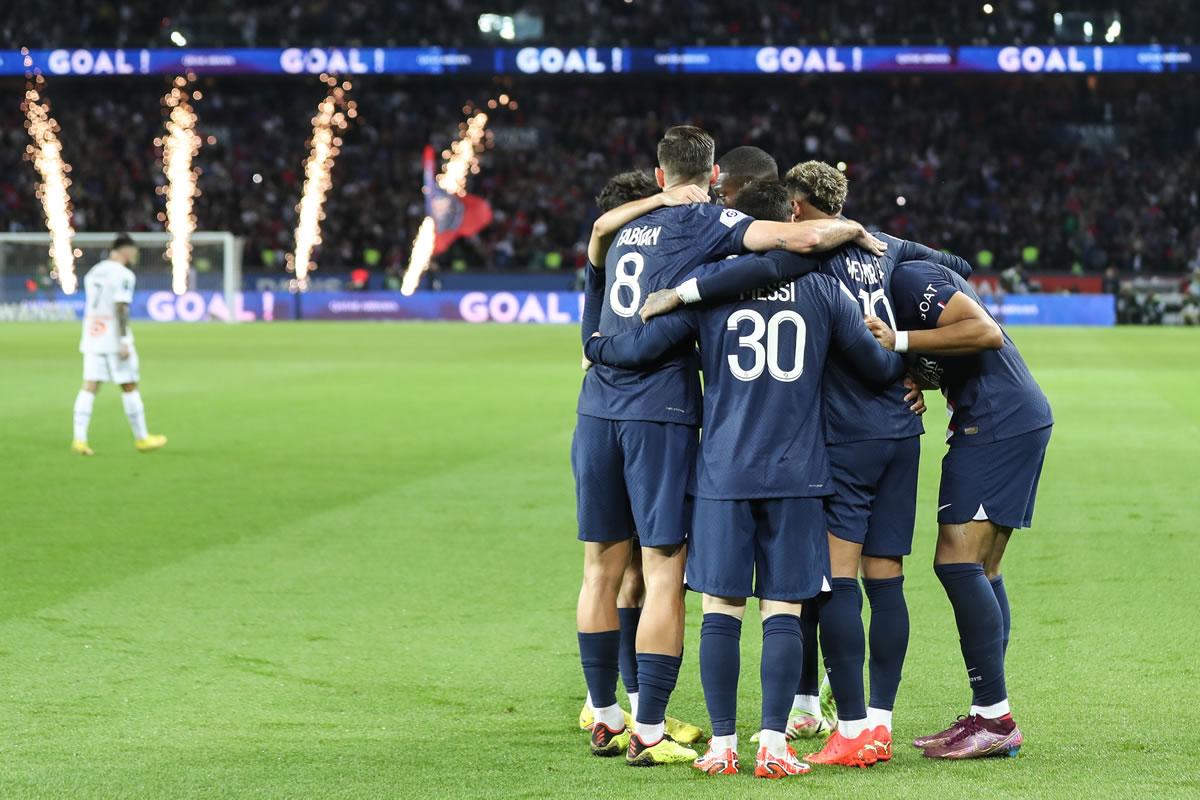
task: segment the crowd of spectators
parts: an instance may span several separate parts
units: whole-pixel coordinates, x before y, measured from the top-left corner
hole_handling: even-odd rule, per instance
[[[1055,13],[1093,12],[1099,23],[1107,9],[1119,8],[1123,41],[1138,43],[1162,41],[1189,43],[1200,31],[1200,8],[1197,3],[1163,0],[1117,3],[1088,0],[1001,0],[943,3],[908,0],[839,0],[835,2],[792,2],[788,0],[689,0],[682,11],[677,0],[580,0],[568,3],[548,0],[305,0],[289,3],[246,3],[241,0],[181,0],[168,4],[128,0],[61,0],[27,4],[0,19],[0,40],[36,48],[169,46],[171,31],[181,32],[192,46],[410,45],[473,46],[498,43],[480,30],[479,15],[525,13],[541,21],[540,33],[527,40],[533,43],[668,46],[681,44],[880,43],[1048,43],[1065,40],[1054,24]]]
[[[1200,80],[1192,77],[981,77],[968,80],[908,76],[893,78],[683,78],[646,82],[619,76],[580,82],[528,77],[500,87],[487,80],[359,78],[352,91],[361,111],[346,133],[326,205],[318,261],[326,271],[365,267],[374,274],[395,273],[404,264],[423,210],[420,152],[429,141],[440,151],[455,134],[465,100],[484,101],[503,89],[519,102],[517,110],[494,112],[489,128],[494,138],[469,189],[492,204],[495,220],[479,236],[459,242],[439,259],[440,269],[569,270],[582,262],[597,192],[609,175],[632,168],[653,168],[655,144],[666,126],[689,121],[712,131],[719,152],[740,144],[757,144],[775,155],[783,168],[810,157],[844,165],[852,184],[846,214],[895,234],[953,250],[987,270],[1103,272],[1109,266],[1125,271],[1180,273],[1200,265],[1200,118]],[[224,78],[201,80],[197,110],[205,143],[196,162],[203,169],[196,212],[201,230],[229,230],[247,237],[245,268],[281,271],[285,253],[291,250],[311,116],[325,89],[316,80]],[[160,80],[52,79],[47,89],[72,171],[77,230],[159,230],[161,172],[152,140],[161,132]],[[7,101],[0,116],[0,230],[41,230],[43,223],[35,193],[36,173],[21,157],[26,141],[19,109],[20,83],[0,84]]]

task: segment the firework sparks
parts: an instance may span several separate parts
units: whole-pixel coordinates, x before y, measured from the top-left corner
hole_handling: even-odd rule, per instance
[[[317,267],[311,260],[313,250],[321,243],[320,224],[324,218],[323,205],[332,183],[332,167],[342,144],[341,133],[347,128],[348,120],[357,116],[356,103],[345,96],[351,87],[349,80],[341,83],[333,76],[321,76],[329,90],[312,121],[313,126],[309,154],[305,164],[305,178],[301,200],[297,208],[298,216],[294,237],[296,250],[288,257],[287,268],[295,273],[295,287],[301,291],[307,289],[309,272]]]
[[[190,93],[187,88],[188,78],[178,77],[161,101],[168,112],[165,136],[154,141],[162,150],[162,164],[167,183],[162,191],[166,196],[166,211],[158,216],[165,223],[170,239],[166,252],[172,271],[172,288],[176,295],[186,292],[192,249],[190,238],[196,227],[196,218],[193,212],[194,198],[200,194],[197,184],[199,170],[191,165],[201,146],[201,138],[196,130],[197,116],[189,101],[200,98],[200,92]]]
[[[467,177],[479,171],[477,152],[483,147],[488,115],[481,110],[470,116],[460,127],[460,138],[443,152],[444,164],[435,181],[442,190],[460,196],[466,193]],[[428,267],[433,254],[436,232],[434,221],[431,216],[426,216],[421,223],[402,282],[401,291],[404,295],[412,295],[418,287],[422,275]],[[468,106],[463,109],[469,113],[472,109]]]
[[[50,256],[63,292],[69,295],[75,292],[77,285],[74,263],[76,257],[71,241],[75,233],[71,221],[72,209],[68,190],[71,182],[68,176],[72,168],[63,159],[58,124],[50,114],[49,105],[42,99],[41,92],[45,82],[41,75],[28,78],[22,109],[26,116],[25,127],[32,141],[26,148],[26,158],[32,162],[40,177],[36,193],[41,203],[51,240]],[[26,67],[32,65],[28,53],[24,50]]]

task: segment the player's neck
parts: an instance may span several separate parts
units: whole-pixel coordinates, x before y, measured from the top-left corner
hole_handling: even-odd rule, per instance
[[[682,186],[693,185],[705,190],[709,189],[709,183],[703,179],[688,180],[686,179],[664,180],[663,191],[668,191]]]

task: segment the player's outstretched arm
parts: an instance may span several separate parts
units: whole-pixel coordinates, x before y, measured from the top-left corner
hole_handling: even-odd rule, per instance
[[[850,242],[854,242],[877,257],[885,252],[887,245],[869,233],[859,223],[842,218],[832,218],[797,222],[779,222],[756,220],[747,227],[743,239],[743,249],[759,252],[778,249],[804,254],[828,251]]]
[[[820,262],[787,251],[775,250],[754,257],[739,260],[735,263],[716,262],[712,265],[705,265],[692,273],[687,280],[676,289],[684,303],[694,303],[702,300],[719,302],[733,299],[748,291],[769,287],[804,276],[819,269]]]
[[[666,355],[683,343],[695,337],[695,331],[690,315],[675,315],[641,326],[635,330],[613,336],[602,336],[598,334],[584,344],[585,356],[590,362],[629,369],[639,369],[656,364]]]
[[[927,261],[947,268],[955,272],[964,278],[970,278],[973,272],[973,268],[965,259],[943,251],[933,249],[919,243],[906,240],[897,240],[899,251],[895,256],[895,263],[899,264],[908,261]]]
[[[762,254],[748,255],[732,260],[724,260],[702,265],[694,270],[682,284],[674,289],[661,290],[650,295],[639,313],[644,322],[656,316],[671,312],[681,305],[709,301],[719,302],[736,298],[742,293],[775,285],[801,277],[819,269],[819,262],[783,250],[773,250]]]
[[[840,291],[831,290],[831,333],[833,344],[843,352],[847,360],[860,379],[869,386],[879,389],[892,385],[904,375],[906,366],[902,358],[880,346],[870,330],[863,322],[860,307]]]
[[[873,335],[886,349],[898,352],[913,352],[934,355],[965,355],[987,350],[999,350],[1005,345],[1002,329],[981,306],[961,291],[956,291],[945,302],[934,328],[905,331],[893,331],[881,320],[870,318],[867,323]]]
[[[674,206],[695,203],[706,203],[710,200],[706,190],[693,184],[688,184],[670,189],[648,197],[626,203],[603,214],[595,220],[588,246],[588,256],[592,264],[604,265],[612,237],[620,228],[642,216],[664,206]]]

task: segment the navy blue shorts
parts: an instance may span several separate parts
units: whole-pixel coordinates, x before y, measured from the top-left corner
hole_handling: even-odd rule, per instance
[[[862,545],[862,555],[876,557],[901,557],[911,554],[916,511],[916,499],[920,454],[920,436],[894,440],[869,440],[828,446],[834,494],[826,499],[827,524],[830,532],[839,539]]]
[[[719,597],[742,598],[754,596],[764,599],[797,602],[811,598],[829,589],[828,577],[830,573],[828,542],[825,530],[822,498],[797,498],[730,500],[694,498],[695,510],[684,579],[690,589]]]
[[[961,524],[973,520],[989,520],[1000,527],[1027,528],[1032,522],[1037,489],[1052,428],[1047,427],[1010,438],[981,445],[951,447],[943,459],[938,506],[938,523]]]
[[[572,468],[576,482],[578,538],[583,541],[600,542],[619,541],[639,536],[642,546],[669,547],[685,542],[690,527],[691,513],[688,487],[694,467],[698,436],[696,427],[673,423],[609,420],[579,414],[571,449]]]

